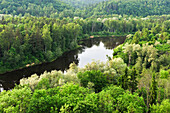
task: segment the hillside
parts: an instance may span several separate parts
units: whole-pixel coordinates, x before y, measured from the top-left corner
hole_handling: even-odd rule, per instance
[[[106,0],[60,0],[71,6],[72,6],[76,8],[80,8],[85,7],[89,5],[90,5],[104,1],[108,1]]]
[[[135,0],[107,0],[109,1],[98,3],[100,4],[93,5],[92,7],[88,8],[85,9],[85,10],[88,14],[88,16],[94,15],[106,15],[115,14],[119,14],[124,15],[122,14],[137,16],[157,15],[168,14],[170,13],[170,1],[168,0]]]
[[[35,16],[45,16],[50,17],[51,15],[55,15],[54,16],[66,9],[71,9],[71,7],[64,3],[58,0],[0,0],[0,14],[8,14],[17,15],[21,14],[22,16],[26,14],[27,15],[29,14]]]
[[[149,15],[156,15],[169,14],[170,10],[170,1],[168,0],[117,0],[44,0],[21,0],[0,0],[0,14],[23,15],[28,15],[39,16],[37,17],[43,16],[55,18],[71,17],[72,18],[76,16],[86,18],[93,16],[99,16],[117,14],[122,15],[126,14],[127,15],[140,16],[145,17]]]

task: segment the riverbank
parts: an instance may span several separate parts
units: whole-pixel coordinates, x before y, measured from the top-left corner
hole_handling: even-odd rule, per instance
[[[46,61],[35,63],[37,62],[32,61],[31,63],[29,62],[24,65],[20,66],[10,69],[2,68],[1,66],[0,73],[0,74],[9,73],[16,70],[20,70],[24,68],[27,68],[32,66],[39,65],[43,63],[49,63],[54,61],[58,58],[60,57],[65,53],[69,51],[71,51],[81,48],[82,42],[82,41],[86,40],[91,39],[91,36],[88,36],[88,37],[84,39],[78,40],[78,44],[77,47],[71,50],[67,50],[63,52],[61,53],[63,54],[61,54],[55,58],[50,61]],[[94,35],[90,34],[94,37],[92,38],[100,38],[113,37],[111,38],[118,37],[124,37],[128,34],[119,35],[121,34],[115,34],[115,32],[113,36],[113,32],[111,36],[111,33],[109,36],[108,34],[104,35],[105,34],[101,35]],[[96,32],[95,32],[94,34],[100,34]]]
[[[104,37],[102,38],[107,37],[115,37],[126,36],[130,34],[134,34],[135,32],[124,33],[120,33],[108,32],[92,32],[94,33],[90,33],[89,36],[90,38],[92,36],[93,38],[100,37]]]
[[[71,51],[81,48],[81,47],[79,44],[77,47],[71,50],[67,50],[63,52],[61,52],[63,53],[50,61],[47,61],[35,63],[36,62],[26,63],[25,65],[16,67],[17,68],[10,69],[2,68],[1,66],[0,73],[2,76],[3,74],[13,72],[11,71],[21,70],[25,68],[27,68],[38,65],[45,63],[49,63],[54,61],[58,58],[62,56],[63,54],[68,52]]]
[[[83,67],[89,63],[93,62],[93,59],[98,60],[105,62],[107,61],[107,55],[112,56],[113,50],[116,46],[123,43],[126,37],[122,37],[116,38],[109,37],[107,38],[96,38],[90,39],[90,38],[83,41],[82,46],[77,49],[72,50],[70,51],[64,52],[62,56],[58,57],[57,59],[52,62],[48,62],[35,65],[27,67],[25,67],[21,69],[14,70],[10,72],[7,72],[3,74],[0,74],[0,80],[5,82],[1,83],[0,81],[0,84],[2,84],[4,89],[7,90],[12,88],[16,85],[14,84],[18,84],[19,80],[23,78],[24,76],[25,78],[29,77],[34,74],[40,75],[44,73],[45,71],[50,72],[53,70],[60,70],[63,72],[64,72],[68,69],[69,69],[70,64],[74,62],[79,68]]]

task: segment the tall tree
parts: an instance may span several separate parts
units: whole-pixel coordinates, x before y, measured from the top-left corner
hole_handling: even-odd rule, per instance
[[[51,51],[51,44],[52,46],[51,42],[52,44],[52,39],[50,33],[49,28],[47,24],[46,24],[43,26],[42,37],[44,40],[45,48],[45,52],[49,51],[50,49]]]
[[[152,77],[152,81],[150,89],[150,102],[151,106],[152,104],[156,104],[157,94],[157,84],[155,76],[155,73],[153,73]]]
[[[132,43],[136,43],[135,44],[139,43],[140,35],[140,31],[139,31],[137,32],[136,32],[133,38]]]
[[[120,75],[119,82],[119,86],[126,90],[127,88],[128,90],[128,68],[126,66],[125,72],[121,77]]]
[[[147,41],[149,36],[149,32],[148,28],[143,28],[142,31],[142,36],[143,40]]]
[[[130,79],[129,86],[131,93],[135,92],[135,91],[137,88],[137,73],[135,68],[134,66],[131,70]]]

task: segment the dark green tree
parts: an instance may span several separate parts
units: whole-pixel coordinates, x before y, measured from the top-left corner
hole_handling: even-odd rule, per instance
[[[148,40],[149,36],[149,32],[148,28],[143,28],[142,31],[142,39],[146,41]]]
[[[135,68],[134,66],[131,70],[130,78],[129,85],[129,86],[131,93],[135,92],[135,91],[137,88],[137,79],[136,81],[137,77],[137,73]]]
[[[157,94],[157,84],[155,75],[155,71],[152,75],[152,81],[150,89],[150,102],[151,106],[152,104],[156,104]]]
[[[107,78],[100,70],[96,71],[97,70],[93,70],[91,71],[86,71],[83,73],[79,72],[81,73],[78,73],[78,77],[80,80],[82,86],[87,87],[88,83],[90,82],[94,83],[94,86],[95,92],[100,92],[104,86],[105,87],[107,84]]]
[[[128,68],[126,68],[125,71],[124,75],[120,76],[119,81],[119,86],[123,88],[124,90],[128,89]]]
[[[133,38],[132,43],[137,43],[135,44],[139,43],[140,35],[140,31],[139,31],[137,32],[136,32]]]

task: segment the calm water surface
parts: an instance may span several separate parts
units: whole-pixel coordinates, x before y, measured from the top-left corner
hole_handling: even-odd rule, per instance
[[[79,64],[78,62],[78,67],[84,67],[87,63],[91,63],[93,60],[97,60],[104,61],[104,62],[108,60],[107,59],[106,55],[111,56],[113,52],[113,50],[111,49],[106,49],[104,46],[103,42],[100,42],[99,45],[94,45],[90,48],[86,48],[84,52],[78,54]]]
[[[44,71],[59,70],[65,71],[66,70],[69,68],[70,63],[75,62],[79,67],[83,67],[87,64],[93,61],[93,60],[107,61],[107,56],[105,55],[112,56],[113,50],[115,47],[124,42],[125,38],[125,37],[114,37],[110,38],[95,38],[81,41],[82,48],[81,48],[71,51],[65,53],[60,57],[54,61],[49,63],[45,63],[37,65],[35,65],[31,67],[25,67],[25,68],[2,74],[0,74],[0,91],[4,90],[2,89],[8,90],[13,88],[16,82],[18,84],[20,79],[24,77],[28,77],[36,73],[39,75],[43,73]]]

